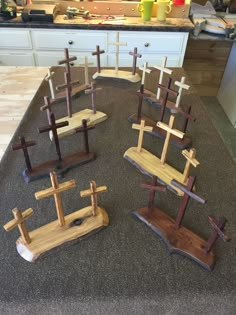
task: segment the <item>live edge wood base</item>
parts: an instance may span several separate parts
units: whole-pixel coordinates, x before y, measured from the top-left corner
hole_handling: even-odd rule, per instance
[[[170,253],[174,253],[183,255],[193,260],[201,266],[206,269],[210,271],[214,268],[215,262],[215,254],[211,251],[206,254],[204,250],[205,240],[201,238],[190,230],[182,226],[177,230],[174,229],[175,220],[173,219],[156,207],[150,210],[146,206],[145,208],[141,208],[134,212],[133,213],[135,216],[151,228],[157,235],[161,237],[166,244]]]
[[[93,160],[95,160],[96,156],[95,153],[91,152],[90,151],[87,155],[85,152],[78,152],[71,155],[67,156],[62,159],[62,161],[57,160],[53,160],[38,164],[32,167],[32,171],[27,170],[24,170],[22,174],[25,182],[28,183],[32,181],[37,180],[44,177],[48,177],[50,176],[50,172],[55,172],[59,175],[64,173],[70,169],[75,167],[79,165],[87,163]]]
[[[148,126],[153,127],[153,131],[148,133],[156,137],[163,139],[165,139],[166,135],[166,131],[156,126],[156,122],[148,117],[143,115],[141,116],[140,120],[137,118],[137,114],[133,114],[127,119],[132,123],[139,123],[142,121],[141,120],[145,120],[145,125]],[[174,135],[171,135],[170,139],[170,143],[180,150],[186,149],[192,146],[192,139],[189,137],[185,135],[184,135],[183,139],[179,138]]]
[[[102,78],[112,78],[125,80],[135,83],[140,81],[141,79],[138,73],[137,73],[133,75],[132,72],[119,70],[117,71],[114,69],[104,69],[99,72],[96,72],[93,76],[92,75],[93,79]]]
[[[61,246],[66,243],[70,242],[108,225],[109,223],[109,218],[104,208],[98,207],[95,216],[92,215],[92,210],[91,206],[89,206],[78,210],[66,216],[65,217],[65,224],[63,227],[59,226],[58,222],[57,220],[45,225],[38,228],[28,233],[31,239],[31,244],[23,244],[21,237],[17,240],[16,245],[18,253],[26,260],[33,263],[37,259],[44,254],[49,252],[57,247]],[[78,219],[82,219],[82,223],[78,225],[73,224],[73,222]]]

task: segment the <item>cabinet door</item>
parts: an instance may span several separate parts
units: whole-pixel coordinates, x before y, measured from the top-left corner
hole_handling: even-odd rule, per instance
[[[0,66],[34,66],[34,59],[32,54],[30,53],[18,52],[14,53],[10,52],[5,52],[1,51],[0,54]]]
[[[0,39],[1,37],[0,44],[0,48],[5,49],[15,49],[32,49],[30,34],[28,30],[12,30],[0,29]]]

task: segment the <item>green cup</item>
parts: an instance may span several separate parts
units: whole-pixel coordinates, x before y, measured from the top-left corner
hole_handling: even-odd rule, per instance
[[[150,21],[152,16],[152,10],[154,2],[154,0],[142,0],[138,5],[137,7],[139,12],[141,12],[141,16],[143,20],[144,21]]]

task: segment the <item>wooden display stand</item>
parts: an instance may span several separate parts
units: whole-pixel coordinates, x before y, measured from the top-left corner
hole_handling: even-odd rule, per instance
[[[61,193],[62,192],[75,187],[76,185],[74,180],[72,180],[59,184],[55,173],[50,173],[52,187],[35,193],[35,196],[37,200],[52,196],[54,196],[58,220],[54,221],[29,232],[26,228],[25,221],[33,213],[32,209],[28,209],[22,213],[17,209],[13,209],[14,219],[7,223],[4,227],[5,231],[9,231],[15,227],[18,226],[21,235],[16,242],[17,251],[24,259],[30,262],[35,262],[39,257],[64,244],[75,240],[83,236],[108,225],[109,223],[109,219],[105,210],[97,205],[97,194],[107,191],[107,186],[96,187],[96,184],[93,180],[90,184],[90,189],[80,192],[81,197],[91,196],[91,205],[75,211],[68,215],[64,216],[64,212],[62,204]]]

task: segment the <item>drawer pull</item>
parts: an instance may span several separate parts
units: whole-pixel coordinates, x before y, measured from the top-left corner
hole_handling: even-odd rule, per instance
[[[71,40],[69,40],[68,43],[70,45],[72,45],[74,42]]]
[[[145,43],[144,45],[145,47],[149,47],[150,45],[150,43]]]
[[[70,66],[74,66],[74,65],[73,61],[71,64],[70,62]]]

